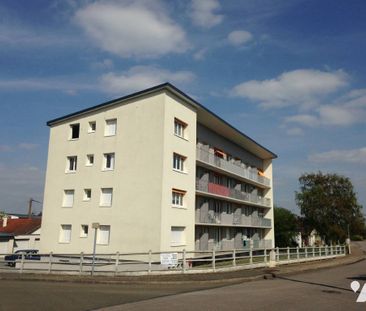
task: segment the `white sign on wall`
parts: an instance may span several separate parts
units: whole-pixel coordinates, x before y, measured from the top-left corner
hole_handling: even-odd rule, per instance
[[[178,263],[178,253],[164,253],[160,254],[160,260],[162,265],[173,266],[177,265]]]

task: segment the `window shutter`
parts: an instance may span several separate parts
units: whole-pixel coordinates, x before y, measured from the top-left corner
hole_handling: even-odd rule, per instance
[[[98,244],[109,244],[110,230],[110,226],[108,225],[101,225],[98,230],[97,233],[97,240]]]
[[[65,190],[64,193],[63,207],[71,207],[73,206],[74,196],[74,190]]]

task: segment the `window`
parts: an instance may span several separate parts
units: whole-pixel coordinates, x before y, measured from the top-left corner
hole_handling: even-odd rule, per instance
[[[89,229],[88,225],[81,225],[80,236],[81,238],[85,238],[88,237],[88,229]]]
[[[227,177],[227,187],[230,188],[235,188],[236,184],[235,180],[229,177]]]
[[[62,206],[65,207],[71,207],[73,206],[74,198],[74,190],[64,190],[64,193]]]
[[[77,156],[71,156],[67,157],[67,166],[66,171],[69,172],[75,172],[77,169]]]
[[[103,188],[101,189],[100,206],[111,206],[112,204],[113,188]]]
[[[225,210],[226,214],[232,214],[233,212],[233,208],[231,203],[227,202],[226,203],[226,208]]]
[[[215,173],[212,173],[210,180],[212,182],[219,185],[223,185],[223,176]]]
[[[173,206],[182,207],[184,206],[184,200],[183,202],[184,196],[186,192],[181,190],[175,189],[173,189],[172,192],[172,202]]]
[[[187,124],[183,122],[176,118],[175,117],[174,124],[174,134],[180,137],[184,138],[185,136],[185,130],[187,126]]]
[[[109,244],[110,236],[110,226],[108,225],[100,225],[98,229],[97,230],[97,244],[102,245],[107,245]]]
[[[105,156],[104,157],[103,170],[113,170],[114,168],[115,158],[115,154],[113,153],[107,153],[103,155]]]
[[[88,133],[94,133],[96,130],[96,122],[94,121],[90,121],[89,124]]]
[[[92,154],[88,154],[86,160],[86,166],[92,166],[94,163],[94,155]]]
[[[71,237],[72,225],[68,224],[62,224],[61,226],[59,238],[59,242],[62,243],[70,243],[71,241]]]
[[[70,139],[78,139],[80,134],[80,124],[78,123],[76,124],[71,124],[70,127],[71,132],[70,135]]]
[[[178,154],[174,153],[173,156],[173,167],[175,170],[184,171],[184,163],[186,159],[186,157],[184,157]]]
[[[109,119],[111,120],[106,120],[105,131],[105,136],[111,136],[116,135],[117,119]]]
[[[90,201],[91,199],[91,193],[92,193],[91,189],[84,189],[84,193],[83,200],[86,201]]]
[[[173,226],[175,227],[171,227],[171,246],[180,246],[185,245],[185,227],[177,227]]]

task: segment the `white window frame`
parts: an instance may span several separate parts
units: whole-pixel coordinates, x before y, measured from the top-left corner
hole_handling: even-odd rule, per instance
[[[89,121],[88,126],[88,133],[95,133],[96,131],[96,121]],[[94,126],[94,130],[93,128]]]
[[[69,140],[78,140],[80,137],[81,128],[80,123],[73,123],[75,124],[70,124],[70,129]],[[73,137],[74,130],[74,126],[75,127],[78,126],[79,128],[78,137]]]
[[[59,239],[59,243],[62,243],[67,244],[71,243],[72,231],[72,225],[70,224],[61,224],[60,229]],[[66,234],[65,235],[66,230],[70,233]]]
[[[84,188],[83,201],[90,201],[91,199],[92,194],[92,190],[90,188],[86,188],[85,190]]]
[[[173,207],[184,208],[185,199],[184,198],[186,193],[187,192],[182,190],[176,189],[172,189],[172,205]]]
[[[179,137],[182,138],[186,139],[186,131],[187,125],[186,123],[182,121],[177,118],[175,118],[174,121],[174,134]]]
[[[172,226],[171,229],[171,246],[185,246],[186,244],[186,240],[185,231],[186,227],[182,226]]]
[[[95,158],[94,154],[87,154],[86,159],[86,166],[93,166],[94,164]],[[92,158],[92,162],[91,160]]]
[[[75,173],[77,170],[77,161],[78,157],[76,156],[68,156],[67,159],[66,172],[69,173]]]
[[[105,120],[105,125],[104,136],[108,137],[109,136],[115,136],[117,133],[117,119],[115,118],[111,119],[109,119]],[[114,124],[114,128],[113,126]],[[112,129],[114,130],[111,130]]]
[[[100,199],[100,203],[98,204],[102,207],[111,207],[113,203],[113,188],[101,188]],[[105,200],[107,197],[107,195],[110,196],[110,201],[109,199],[106,203]],[[109,191],[110,190],[112,191]]]
[[[106,171],[114,170],[115,166],[115,153],[104,153],[103,156],[103,170]],[[108,161],[111,167],[107,167]],[[108,158],[108,157],[110,157],[109,161]]]
[[[89,233],[89,226],[86,224],[82,224],[80,227],[80,238],[87,238]],[[85,233],[85,229],[86,227],[86,231]]]
[[[63,193],[63,196],[62,207],[71,208],[72,208],[74,204],[75,194],[75,190],[73,189],[65,189]]]
[[[110,225],[100,225],[97,230],[97,235],[96,244],[101,245],[109,245],[110,241],[111,227]],[[101,235],[104,234],[101,232],[106,232],[108,233],[104,233],[108,235],[104,236]],[[103,240],[102,241],[102,236],[103,238]]]
[[[173,153],[173,170],[175,170],[181,172],[185,172],[185,162],[187,158],[184,156],[177,153]]]

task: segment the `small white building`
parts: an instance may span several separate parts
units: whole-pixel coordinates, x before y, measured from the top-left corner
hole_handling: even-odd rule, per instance
[[[39,249],[40,238],[41,228],[41,217],[33,218],[13,218],[3,217],[0,223],[0,255],[12,253],[20,249]]]

